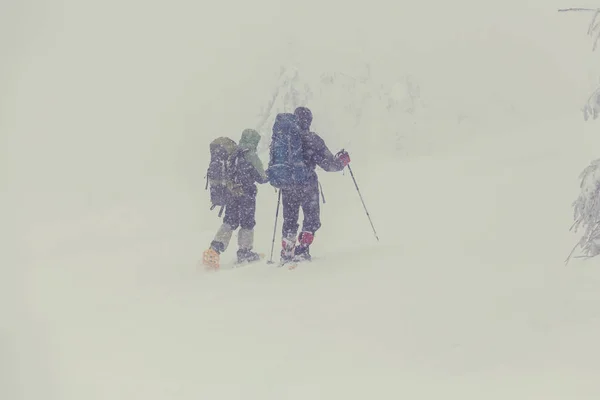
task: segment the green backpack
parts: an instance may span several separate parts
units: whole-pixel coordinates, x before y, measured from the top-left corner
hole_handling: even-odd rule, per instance
[[[206,190],[210,189],[211,211],[216,207],[221,207],[218,216],[221,217],[224,209],[231,199],[242,194],[240,185],[236,184],[235,173],[235,158],[238,153],[238,146],[235,141],[227,137],[220,137],[213,140],[210,144],[210,161],[206,176],[207,180],[206,185]]]

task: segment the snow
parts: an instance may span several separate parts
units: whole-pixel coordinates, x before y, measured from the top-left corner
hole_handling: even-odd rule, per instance
[[[236,13],[216,7],[209,14],[199,2],[143,3],[129,0],[94,4],[81,1],[35,7],[3,5],[1,26],[17,38],[3,66],[0,129],[2,144],[2,254],[0,260],[0,398],[20,400],[123,399],[480,399],[595,399],[599,398],[600,268],[598,259],[564,261],[578,237],[568,230],[573,221],[572,203],[580,193],[578,175],[599,153],[595,121],[584,122],[580,110],[593,84],[586,16],[555,12],[564,3],[505,1],[491,9],[471,1],[422,3],[403,8],[376,1],[344,8],[346,18],[339,18],[340,4],[237,3]],[[326,201],[312,252],[317,259],[290,272],[264,263],[206,274],[197,264],[221,221],[210,210],[203,180],[210,138],[258,124],[288,62],[311,89],[316,128],[334,151],[344,146],[351,154],[353,171],[381,241],[376,240],[349,173],[320,173]],[[257,250],[270,253],[277,196],[272,186],[259,187],[256,235]],[[420,87],[420,103],[413,114],[405,112],[405,73]],[[337,72],[365,80],[355,86],[322,84],[322,75]],[[270,22],[279,12],[298,11],[288,22]],[[230,249],[223,258],[232,262],[235,253]],[[365,60],[373,65],[369,76],[364,70]],[[403,106],[386,109],[390,99]],[[267,123],[262,138],[268,143]]]

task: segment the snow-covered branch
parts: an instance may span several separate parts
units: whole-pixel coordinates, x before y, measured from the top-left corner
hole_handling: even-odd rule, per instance
[[[583,255],[577,256],[587,258],[594,257],[600,254],[600,158],[590,163],[582,172],[579,177],[581,180],[580,186],[581,190],[580,194],[572,205],[574,209],[574,223],[570,230],[577,232],[580,228],[584,228],[584,233],[569,255],[566,261],[568,263],[576,248],[580,247]]]
[[[596,22],[600,13],[600,8],[567,8],[565,9],[559,9],[558,12],[568,12],[572,11],[577,12],[593,12],[592,18],[588,26],[587,35],[592,38],[592,51],[596,50],[598,46],[598,42],[600,41],[600,22]],[[591,117],[595,120],[600,114],[600,88],[597,88],[589,97],[582,109],[583,114],[586,121]]]

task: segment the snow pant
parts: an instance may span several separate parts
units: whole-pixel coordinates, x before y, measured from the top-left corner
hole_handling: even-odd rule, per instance
[[[321,227],[320,216],[319,189],[318,180],[314,179],[305,185],[290,189],[282,189],[283,217],[283,223],[282,234],[284,238],[295,238],[299,227],[298,221],[300,208],[302,208],[304,217],[303,222],[302,231],[309,232],[313,234]]]
[[[246,250],[250,250],[253,248],[254,236],[254,228],[256,224],[255,218],[256,204],[256,190],[233,199],[226,207],[223,222],[210,246],[220,253],[224,252],[228,247],[233,233],[239,226],[238,241],[239,249]]]

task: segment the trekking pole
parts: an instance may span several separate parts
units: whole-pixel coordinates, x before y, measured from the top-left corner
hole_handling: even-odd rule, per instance
[[[318,185],[319,183],[320,192],[322,197],[323,203],[324,204],[326,203],[324,194],[321,183],[319,181]]]
[[[277,226],[278,217],[280,205],[281,197],[281,188],[279,191],[278,197],[277,208],[276,212],[274,229],[273,234],[272,245],[270,257],[269,261],[266,263],[270,264],[273,264],[273,256],[275,239]]]
[[[349,164],[347,166],[354,182],[356,188],[359,195],[364,208],[367,216],[369,220],[377,241],[379,241],[379,239],[372,221],[369,213],[363,199],[355,178],[351,168]]]

